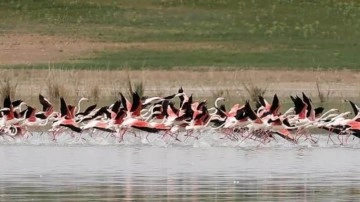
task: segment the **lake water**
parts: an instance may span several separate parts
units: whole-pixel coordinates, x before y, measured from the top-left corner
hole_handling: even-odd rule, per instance
[[[187,201],[222,200],[237,201],[276,201],[280,200],[293,201],[357,201],[360,197],[360,142],[356,139],[343,146],[327,144],[325,138],[318,144],[303,143],[299,145],[295,145],[282,142],[266,145],[261,145],[244,142],[240,144],[227,142],[220,143],[212,137],[205,138],[185,143],[162,142],[152,137],[153,142],[149,142],[128,140],[121,144],[110,144],[111,138],[96,143],[84,138],[71,143],[71,137],[65,137],[54,142],[39,135],[23,140],[18,140],[14,142],[0,138],[0,201],[79,201],[100,200],[117,201],[122,200],[171,201],[178,200]]]

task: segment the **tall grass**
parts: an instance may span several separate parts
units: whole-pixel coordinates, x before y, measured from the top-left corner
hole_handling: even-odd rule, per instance
[[[145,87],[143,81],[138,81],[133,83],[132,79],[131,78],[128,70],[126,71],[127,77],[127,81],[126,79],[127,87],[127,94],[129,98],[133,98],[132,97],[133,92],[137,92],[140,97],[140,98],[144,97]]]
[[[57,70],[53,70],[49,64],[48,70],[48,74],[46,79],[47,93],[47,97],[48,95],[51,99],[52,100],[57,100],[61,97],[63,97],[69,94],[69,90],[68,92],[64,84],[64,82],[69,82],[67,81],[62,79],[59,75],[59,71]]]
[[[13,80],[9,78],[11,77],[5,76],[0,82],[0,88],[1,100],[2,100],[7,96],[11,96],[9,97],[14,98],[16,96],[17,86],[18,84]]]
[[[255,84],[251,82],[249,83],[244,83],[242,84],[244,88],[248,94],[251,100],[255,102],[257,101],[259,96],[264,96],[267,91],[267,87],[262,87],[258,86]]]
[[[98,85],[95,85],[91,88],[90,93],[90,99],[92,99],[96,102],[98,102],[100,99],[101,95],[101,91]]]
[[[302,71],[279,71],[275,70],[269,71],[248,70],[239,72],[229,71],[192,72],[184,71],[128,71],[129,78],[126,71],[102,71],[76,70],[76,74],[81,82],[78,82],[78,91],[74,88],[71,80],[71,76],[74,72],[66,70],[51,69],[50,74],[48,70],[40,70],[36,69],[28,70],[17,69],[15,70],[6,70],[9,79],[4,82],[0,80],[0,84],[6,84],[6,89],[10,89],[11,95],[14,99],[22,99],[28,102],[32,100],[35,107],[39,105],[37,96],[39,92],[50,99],[55,105],[59,96],[64,96],[70,103],[74,103],[78,100],[79,96],[84,96],[100,102],[104,104],[108,104],[113,100],[118,100],[120,91],[128,97],[129,88],[127,79],[130,78],[131,82],[131,89],[138,92],[141,96],[166,96],[177,92],[178,88],[182,85],[187,95],[194,94],[195,100],[207,99],[211,100],[223,95],[227,100],[227,104],[231,104],[230,100],[234,100],[238,103],[241,103],[246,99],[256,100],[258,95],[272,96],[276,92],[282,102],[290,102],[288,95],[300,95],[302,91],[311,96],[314,100],[318,101],[317,96],[319,90],[325,99],[326,103],[336,100],[343,99],[351,99],[355,101],[360,100],[358,92],[359,81],[357,75],[350,71],[338,71],[336,75],[330,71],[326,72]],[[248,80],[256,74],[257,80]],[[318,86],[313,82],[319,79]],[[49,77],[49,75],[56,75],[56,77]],[[31,74],[32,80],[28,79]],[[2,96],[8,93],[1,93]]]
[[[323,90],[323,88],[321,86],[319,81],[316,81],[316,85],[317,95],[320,103],[322,103],[322,104],[328,101],[331,95],[331,91],[328,89],[327,91]]]

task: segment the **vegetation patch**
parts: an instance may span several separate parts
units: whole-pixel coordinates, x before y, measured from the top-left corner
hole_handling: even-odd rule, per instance
[[[0,38],[10,34],[36,34],[44,37],[53,36],[106,44],[98,48],[77,45],[76,41],[69,43],[87,49],[68,57],[48,57],[42,60],[26,62],[26,57],[21,67],[45,68],[49,63],[57,63],[53,66],[60,68],[121,68],[125,67],[130,69],[151,68],[171,69],[176,68],[194,68],[208,66],[221,69],[225,67],[238,68],[250,67],[269,68],[343,68],[358,69],[360,62],[357,54],[360,50],[360,1],[346,1],[324,0],[318,1],[289,1],[277,0],[271,1],[249,0],[242,1],[230,0],[207,0],[203,1],[193,0],[182,1],[176,0],[97,1],[93,0],[52,0],[46,1],[24,0],[6,0],[0,2]],[[62,55],[71,53],[69,49],[59,48],[54,54]],[[17,63],[3,62],[2,67],[15,67]],[[9,49],[0,45],[1,51],[5,54]],[[40,43],[41,39],[32,43]],[[16,50],[21,54],[21,48]]]

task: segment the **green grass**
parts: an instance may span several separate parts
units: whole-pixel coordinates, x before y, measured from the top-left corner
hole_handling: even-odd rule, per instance
[[[339,69],[345,66],[352,69],[357,69],[358,63],[354,62],[359,59],[355,48],[350,48],[346,53],[331,49],[309,50],[304,49],[300,50],[276,50],[265,52],[231,52],[211,50],[173,51],[137,50],[130,50],[111,53],[102,53],[95,57],[78,60],[72,63],[58,63],[53,66],[59,68],[97,69],[101,68],[112,69],[188,69],[196,67],[200,69],[235,69],[240,67],[247,68],[279,68],[279,67],[292,69],[293,68],[314,68]],[[47,68],[48,64],[43,65],[25,66],[21,65],[17,67]]]
[[[326,0],[312,1],[278,0],[246,0],[242,1],[232,0],[124,0],[120,1],[110,0],[99,1],[91,0],[2,0],[0,4],[0,34],[10,32],[33,33],[79,37],[87,37],[94,41],[115,42],[202,42],[232,44],[232,50],[214,49],[175,50],[144,50],[139,48],[131,50],[99,53],[96,57],[77,60],[69,65],[67,61],[54,66],[81,68],[121,68],[125,66],[129,68],[159,68],[212,66],[220,68],[229,67],[235,68],[248,67],[275,68],[342,68],[359,69],[360,59],[357,55],[360,51],[360,1],[350,0]],[[247,51],[244,47],[253,46],[255,51]],[[260,50],[265,46],[273,46],[271,50]],[[41,67],[47,65],[35,65]]]

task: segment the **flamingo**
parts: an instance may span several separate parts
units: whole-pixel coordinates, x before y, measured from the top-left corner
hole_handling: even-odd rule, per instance
[[[60,119],[56,121],[56,122],[52,124],[52,130],[59,128],[60,126],[68,128],[75,132],[79,133],[82,131],[80,127],[76,121],[74,120],[73,111],[70,110],[66,104],[66,103],[63,97],[60,97],[60,101],[61,107],[60,106],[61,115]]]
[[[53,106],[51,102],[46,98],[43,95],[39,94],[39,101],[42,106],[43,107],[41,112],[37,112],[35,115],[36,117],[41,119],[45,119],[54,112]]]
[[[43,108],[37,113],[35,107],[27,105],[24,100],[16,100],[12,102],[9,96],[5,97],[3,107],[0,111],[0,129],[2,133],[14,136],[30,130],[35,127],[45,127],[49,121],[54,121],[51,125],[51,131],[58,134],[61,129],[68,128],[73,132],[80,132],[95,129],[105,131],[113,135],[120,135],[121,140],[126,131],[136,134],[136,131],[145,131],[149,133],[158,133],[171,136],[178,140],[177,135],[181,132],[186,132],[188,136],[197,130],[200,134],[203,129],[210,129],[226,135],[232,140],[247,139],[254,136],[252,139],[265,143],[272,140],[277,135],[293,143],[297,143],[302,135],[306,135],[306,139],[312,140],[310,129],[317,128],[328,130],[330,140],[330,134],[334,133],[341,137],[348,137],[352,135],[360,138],[360,109],[354,102],[347,100],[352,108],[355,117],[349,118],[350,112],[340,113],[338,109],[331,109],[327,111],[322,107],[315,107],[310,97],[303,92],[301,96],[289,96],[295,105],[282,114],[280,110],[281,106],[279,98],[275,93],[271,103],[261,96],[257,100],[255,112],[251,107],[248,100],[243,104],[235,104],[227,111],[224,103],[225,97],[219,97],[213,102],[214,107],[208,109],[206,100],[196,101],[193,94],[187,95],[181,86],[177,93],[164,97],[141,98],[137,92],[133,92],[131,102],[120,93],[120,99],[109,105],[98,108],[96,104],[89,106],[85,111],[81,111],[81,104],[88,98],[82,98],[78,101],[76,106],[67,105],[64,98],[60,97],[60,112],[55,112],[52,103],[39,93],[39,101]],[[180,98],[179,108],[175,107],[175,102],[171,100],[176,97]],[[347,142],[339,139],[342,144]]]
[[[19,122],[23,120],[23,119],[16,118],[15,115],[14,109],[12,103],[10,99],[10,96],[6,96],[4,99],[4,108],[1,110],[3,114],[2,125],[5,126],[15,125],[19,123]]]

